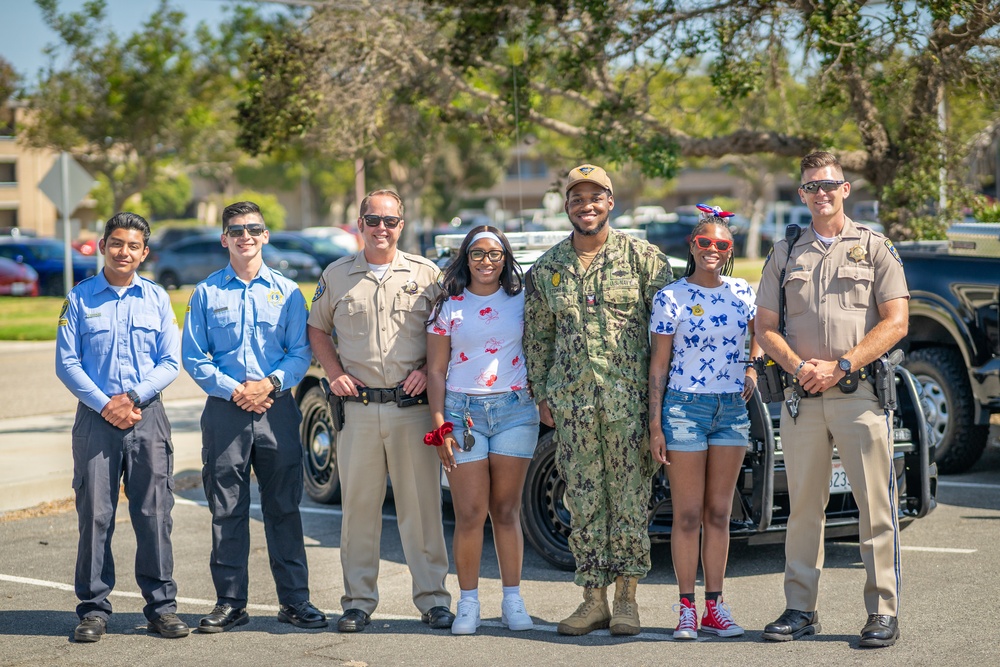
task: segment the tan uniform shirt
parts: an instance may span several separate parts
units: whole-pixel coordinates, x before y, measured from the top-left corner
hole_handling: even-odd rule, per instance
[[[878,305],[890,300],[909,297],[901,261],[890,240],[848,218],[840,236],[828,247],[818,240],[810,224],[793,246],[784,281],[786,341],[801,358],[837,359],[856,346],[880,320]],[[757,297],[757,306],[779,313],[779,277],[788,257],[788,243],[782,239],[775,246],[764,267]]]
[[[353,257],[344,258],[329,265],[321,277],[308,320],[309,325],[326,332],[335,331],[340,362],[345,371],[369,387],[392,388],[403,382],[410,372],[423,366],[426,361],[426,321],[429,317],[432,303],[441,290],[437,282],[440,271],[431,261],[419,256],[398,251],[381,281],[376,280],[362,251]]]

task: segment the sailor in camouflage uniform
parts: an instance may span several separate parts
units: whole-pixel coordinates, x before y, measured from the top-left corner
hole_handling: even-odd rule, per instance
[[[570,171],[565,208],[576,232],[544,254],[533,266],[527,278],[524,343],[529,379],[543,422],[556,428],[557,465],[567,484],[566,500],[573,519],[569,545],[577,564],[576,583],[584,588],[584,603],[557,627],[560,634],[579,635],[610,626],[612,634],[636,634],[641,630],[635,596],[637,582],[650,568],[647,516],[651,477],[656,468],[647,447],[647,405],[649,345],[646,327],[655,293],[673,277],[665,256],[650,244],[610,228],[607,221],[614,205],[612,183],[603,168],[585,164]],[[614,614],[607,605],[607,586],[615,581]]]

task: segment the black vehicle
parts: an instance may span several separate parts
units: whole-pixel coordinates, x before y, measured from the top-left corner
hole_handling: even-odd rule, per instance
[[[901,257],[910,293],[908,335],[899,345],[908,353],[904,365],[914,374],[921,389],[920,400],[929,428],[930,445],[936,450],[936,459],[941,473],[964,472],[978,461],[988,441],[991,415],[1000,413],[1000,224],[971,223],[955,225],[948,231],[948,241],[901,243],[896,246]]]
[[[755,543],[783,542],[789,511],[788,493],[780,438],[778,405],[768,409],[757,394],[748,405],[751,422],[750,439],[734,497],[730,526],[731,537]],[[937,478],[933,447],[927,436],[927,425],[919,400],[919,387],[912,374],[898,367],[896,377],[899,405],[894,418],[894,466],[899,492],[899,522],[902,527],[931,511],[935,505]],[[528,470],[522,502],[521,522],[525,538],[540,555],[555,566],[569,570],[576,567],[568,546],[570,516],[564,502],[565,485],[556,468],[554,431],[544,425],[540,427],[537,448]],[[322,370],[315,362],[294,392],[302,414],[303,462],[306,494],[317,502],[336,503],[340,496],[336,449],[336,432],[332,427],[328,404],[320,382]],[[835,456],[830,498],[826,512],[826,537],[833,538],[858,535],[858,509],[839,461]],[[656,543],[670,540],[672,513],[667,476],[662,469],[654,476],[648,516],[650,539]],[[532,252],[531,241],[543,239],[545,232],[507,235],[516,252]]]
[[[331,263],[349,254],[341,246],[336,244],[327,237],[310,237],[294,232],[270,232],[269,237],[269,245],[286,252],[294,252],[306,254],[314,258],[322,271]]]

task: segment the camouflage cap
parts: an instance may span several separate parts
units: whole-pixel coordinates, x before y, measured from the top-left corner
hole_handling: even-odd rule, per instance
[[[613,196],[613,189],[611,181],[606,172],[603,168],[589,164],[585,164],[577,167],[570,171],[568,175],[568,182],[564,191],[568,195],[570,190],[576,185],[582,182],[592,182],[608,190]]]

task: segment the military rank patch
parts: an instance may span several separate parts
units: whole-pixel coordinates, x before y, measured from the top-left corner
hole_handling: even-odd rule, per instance
[[[555,272],[552,276],[551,282],[554,287],[558,287],[561,281],[561,277],[559,273]]]
[[[281,307],[285,302],[285,297],[281,290],[273,289],[268,292],[267,296],[267,300],[270,305],[274,307]]]
[[[696,304],[692,309],[692,315],[697,316],[701,316],[705,313],[704,309],[700,304]]]
[[[903,263],[901,258],[899,255],[897,250],[888,238],[883,242],[891,254],[897,261],[901,266]]]
[[[325,279],[321,276],[318,281],[316,289],[312,298],[313,302],[317,301],[322,295],[325,292],[326,286]]]

